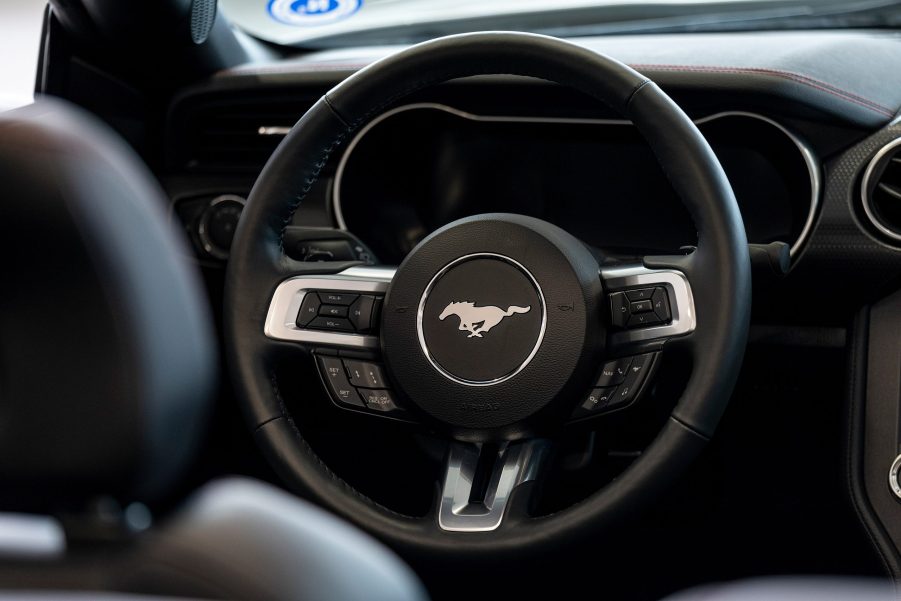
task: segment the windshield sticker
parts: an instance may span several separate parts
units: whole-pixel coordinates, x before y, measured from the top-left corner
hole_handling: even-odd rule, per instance
[[[269,0],[268,11],[271,17],[278,21],[289,25],[300,26],[318,26],[331,24],[349,17],[357,11],[363,5],[363,0]]]

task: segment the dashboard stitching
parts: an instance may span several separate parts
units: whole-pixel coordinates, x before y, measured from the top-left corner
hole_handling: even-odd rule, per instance
[[[631,68],[674,72],[685,71],[683,72],[749,74],[766,75],[784,78],[835,96],[841,99],[858,105],[881,115],[890,117],[894,116],[894,111],[887,107],[850,91],[810,76],[784,70],[759,67],[743,67],[661,64],[629,64]],[[237,76],[250,76],[262,74],[286,74],[308,72],[321,72],[362,69],[370,63],[311,63],[300,65],[296,64],[280,66],[258,67],[251,69],[236,69],[219,72],[216,77]]]
[[[859,105],[889,117],[894,116],[894,111],[873,101],[818,79],[808,76],[788,71],[774,69],[750,67],[732,67],[650,64],[637,64],[630,65],[639,70],[643,69],[676,72],[676,71],[722,73],[751,74],[769,75],[789,79],[828,93]]]

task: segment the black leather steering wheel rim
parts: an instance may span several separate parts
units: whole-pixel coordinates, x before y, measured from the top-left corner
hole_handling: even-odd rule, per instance
[[[270,159],[251,192],[232,247],[225,292],[225,339],[233,382],[255,436],[268,460],[291,488],[313,498],[400,549],[428,555],[464,555],[477,560],[542,549],[574,537],[592,535],[656,496],[704,448],[728,402],[743,356],[750,316],[750,265],[742,219],[726,176],[705,139],[684,112],[650,80],[615,60],[562,40],[533,34],[494,32],[451,36],[420,44],[377,62],[351,76],[327,93],[301,118]],[[363,496],[327,468],[299,433],[280,396],[273,368],[278,348],[292,345],[268,340],[262,331],[269,300],[278,283],[304,267],[286,256],[283,247],[284,230],[332,153],[355,131],[399,99],[419,89],[456,78],[485,74],[515,74],[550,80],[588,93],[630,119],[644,136],[693,219],[698,232],[697,251],[681,259],[667,259],[691,279],[697,312],[697,327],[690,337],[694,368],[680,400],[657,438],[619,478],[577,505],[550,516],[528,519],[512,511],[500,529],[485,533],[451,533],[440,530],[433,520],[401,516]]]

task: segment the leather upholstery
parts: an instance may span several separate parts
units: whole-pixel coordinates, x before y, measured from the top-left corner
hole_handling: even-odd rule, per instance
[[[890,583],[858,578],[775,577],[757,579],[725,584],[708,585],[681,592],[669,597],[664,601],[849,601],[897,601],[897,594]]]
[[[161,524],[125,542],[85,544],[72,548],[63,559],[46,561],[4,559],[0,564],[0,589],[23,591],[33,590],[108,591],[167,597],[253,601],[420,601],[428,597],[415,575],[390,550],[333,516],[278,489],[256,481],[238,478],[214,482],[196,492],[177,513]]]
[[[159,188],[130,148],[82,110],[46,99],[34,105],[0,115],[0,181],[5,189],[0,209],[0,333],[0,509],[27,503],[29,509],[56,509],[104,493],[150,498],[167,490],[191,456],[202,431],[215,378],[215,355],[211,322],[196,274],[186,265],[187,245],[165,215],[166,202]]]
[[[214,599],[416,601],[427,598],[417,578],[391,551],[330,515],[278,489],[249,480],[220,481],[206,486],[159,526],[136,534],[96,518],[84,505],[100,495],[147,500],[169,491],[202,434],[215,373],[211,323],[202,291],[188,265],[186,245],[165,217],[165,199],[133,151],[86,113],[57,101],[42,100],[30,107],[0,115],[0,177],[5,193],[0,208],[0,275],[0,509],[66,514],[66,549],[38,557],[15,554],[2,544],[4,536],[22,536],[18,531],[0,530],[0,590],[79,592],[35,593],[36,598],[105,598],[98,591]]]

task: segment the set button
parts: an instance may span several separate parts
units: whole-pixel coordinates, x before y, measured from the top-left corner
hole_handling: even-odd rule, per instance
[[[370,361],[352,359],[326,355],[317,355],[319,368],[331,398],[339,405],[372,411],[384,414],[400,414],[405,411],[396,403],[395,398],[384,376],[383,368],[380,364]]]

